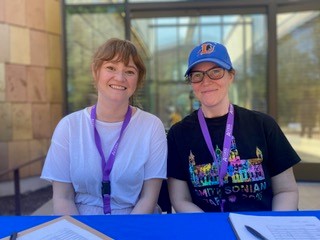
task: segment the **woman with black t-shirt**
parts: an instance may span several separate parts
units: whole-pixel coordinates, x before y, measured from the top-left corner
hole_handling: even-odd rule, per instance
[[[298,210],[298,189],[292,168],[300,159],[273,118],[263,113],[246,109],[232,104],[229,99],[228,90],[234,79],[235,73],[227,49],[221,44],[214,42],[204,42],[192,50],[189,57],[188,68],[185,74],[187,81],[191,84],[194,94],[201,103],[201,107],[170,128],[168,135],[168,183],[171,202],[176,212],[260,211],[277,210]]]

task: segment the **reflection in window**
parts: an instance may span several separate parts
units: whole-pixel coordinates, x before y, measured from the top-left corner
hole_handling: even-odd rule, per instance
[[[191,87],[184,82],[184,74],[187,68],[188,55],[192,48],[196,45],[204,41],[217,41],[225,44],[229,50],[230,55],[237,73],[236,79],[231,93],[231,97],[234,103],[253,109],[262,111],[266,111],[266,29],[265,15],[228,15],[222,16],[185,17],[167,18],[143,19],[133,20],[132,24],[135,28],[134,32],[145,32],[140,36],[146,47],[150,52],[150,78],[146,84],[148,88],[152,89],[156,100],[151,108],[163,121],[167,127],[171,124],[168,123],[168,115],[172,109],[177,109],[184,116],[200,106],[190,93]]]
[[[123,0],[65,0],[65,3],[69,5],[76,4],[91,4],[108,3],[122,3],[125,1]]]
[[[279,123],[284,130],[288,138],[304,161],[313,162],[320,162],[320,153],[318,149],[320,145],[320,102],[319,98],[320,92],[320,11],[307,11],[301,12],[279,14],[277,18],[278,27],[277,31],[278,41],[278,95]]]
[[[78,110],[95,102],[96,100],[96,91],[93,86],[93,81],[90,67],[93,54],[97,47],[110,38],[115,37],[124,38],[124,26],[121,8],[97,6],[83,7],[84,6],[72,7],[68,6],[66,9],[66,29],[67,61],[68,105],[68,111],[71,112]]]

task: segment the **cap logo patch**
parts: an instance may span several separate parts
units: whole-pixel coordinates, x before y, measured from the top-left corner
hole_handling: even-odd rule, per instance
[[[210,43],[205,43],[201,45],[201,50],[199,52],[200,55],[209,54],[213,52],[214,50],[214,46]]]

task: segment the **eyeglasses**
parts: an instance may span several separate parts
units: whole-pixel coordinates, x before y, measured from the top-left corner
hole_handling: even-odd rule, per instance
[[[225,73],[225,69],[223,68],[218,67],[214,67],[206,71],[193,71],[189,73],[186,77],[186,80],[189,82],[193,83],[197,83],[201,82],[204,78],[205,75],[207,75],[210,79],[215,80],[222,79]]]

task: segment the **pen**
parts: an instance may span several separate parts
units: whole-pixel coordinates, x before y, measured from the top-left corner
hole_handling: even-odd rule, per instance
[[[246,229],[257,238],[260,240],[268,240],[267,238],[263,236],[263,235],[253,228],[247,225],[245,225]]]
[[[17,234],[18,236],[17,232],[13,232],[10,236],[10,240],[16,240],[17,238]]]

